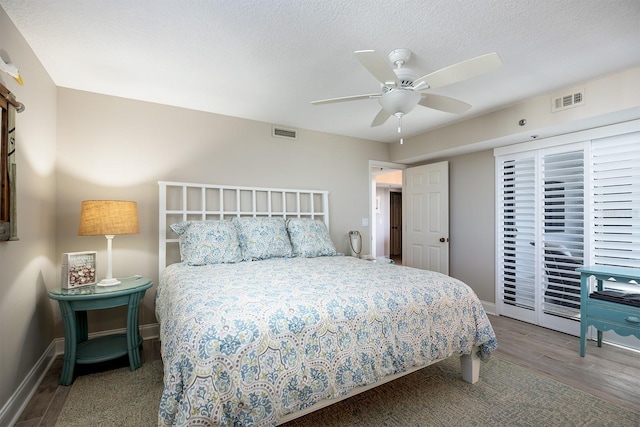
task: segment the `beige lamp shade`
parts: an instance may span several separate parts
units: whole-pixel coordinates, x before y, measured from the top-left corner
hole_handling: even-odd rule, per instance
[[[137,207],[137,203],[132,201],[106,200],[88,200],[82,202],[79,228],[78,235],[83,236],[108,235],[135,234],[139,234],[139,225]]]
[[[139,226],[137,208],[137,203],[130,201],[106,200],[90,200],[82,202],[78,235],[83,236],[87,236],[104,235],[107,240],[107,271],[105,279],[98,283],[97,286],[110,286],[117,285],[121,283],[118,279],[112,277],[112,241],[115,235],[130,234],[135,234],[139,233]]]

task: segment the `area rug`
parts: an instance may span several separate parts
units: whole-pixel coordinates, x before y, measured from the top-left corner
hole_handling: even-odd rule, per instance
[[[640,427],[640,413],[616,406],[530,370],[494,357],[481,365],[481,375],[478,383],[472,385],[461,381],[459,359],[452,358],[285,424],[286,427],[332,427],[345,426],[368,427],[379,426],[402,427],[491,425],[496,426],[596,426]],[[76,379],[58,418],[56,426],[97,426],[140,427],[157,425],[157,411],[162,391],[162,363],[154,360],[133,373],[127,368],[83,376]]]

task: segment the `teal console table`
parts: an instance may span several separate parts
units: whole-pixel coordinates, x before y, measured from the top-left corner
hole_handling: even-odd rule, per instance
[[[139,305],[147,289],[154,285],[149,278],[135,278],[122,279],[120,284],[106,287],[93,285],[70,289],[55,289],[49,292],[49,297],[58,301],[64,325],[65,347],[63,366],[59,384],[70,385],[73,381],[75,364],[87,364],[105,361],[128,355],[131,371],[135,370],[141,366],[140,349],[142,338],[139,333],[138,322]],[[128,305],[126,334],[114,334],[88,339],[88,332],[87,311],[109,308]]]
[[[580,335],[580,356],[584,357],[586,350],[586,339],[588,326],[593,325],[597,330],[597,346],[602,347],[602,335],[604,330],[612,330],[623,336],[633,335],[640,339],[640,307],[593,298],[590,296],[589,277],[594,276],[597,282],[596,291],[604,291],[603,281],[613,280],[617,283],[633,284],[637,286],[640,293],[640,269],[634,268],[613,267],[595,265],[597,266],[581,267],[576,269],[581,275],[581,312]]]

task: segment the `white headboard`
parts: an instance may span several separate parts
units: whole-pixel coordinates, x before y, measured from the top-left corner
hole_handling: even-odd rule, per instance
[[[171,224],[188,220],[208,220],[250,216],[257,217],[309,218],[323,220],[328,229],[329,222],[328,191],[283,189],[216,185],[176,182],[159,181],[159,276],[160,278],[166,266],[180,260],[178,237],[168,228]]]

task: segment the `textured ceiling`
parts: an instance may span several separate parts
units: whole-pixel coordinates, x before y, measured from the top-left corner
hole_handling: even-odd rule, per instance
[[[395,48],[409,48],[415,54],[410,64],[419,76],[481,54],[497,52],[505,64],[496,71],[432,91],[470,103],[474,106],[464,115],[454,115],[418,106],[402,120],[404,136],[416,135],[428,129],[491,111],[533,96],[557,91],[614,72],[640,65],[640,1],[634,0],[217,0],[0,0],[0,3],[58,86],[252,119],[289,127],[309,129],[388,142],[397,141],[397,123],[393,120],[373,129],[369,125],[381,107],[375,99],[316,106],[309,104],[313,100],[378,92],[381,86],[353,55],[354,50],[372,49],[384,55]],[[25,85],[29,85],[29,70],[21,69]],[[0,39],[0,54],[11,59]]]

